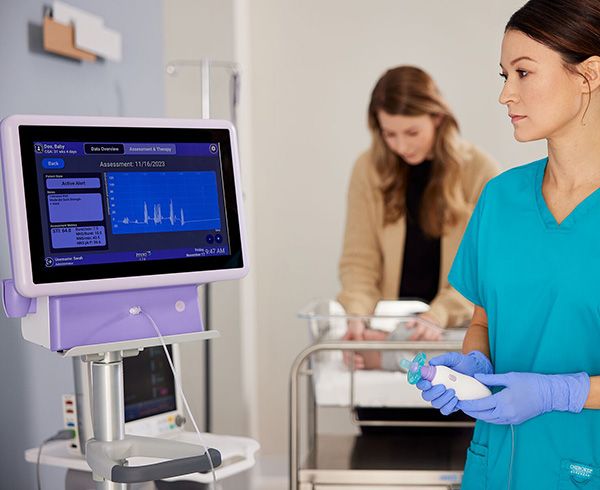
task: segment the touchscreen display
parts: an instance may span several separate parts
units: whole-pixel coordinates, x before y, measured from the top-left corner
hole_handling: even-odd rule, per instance
[[[241,266],[240,240],[229,134],[227,130],[135,128],[66,128],[20,127],[25,186],[34,282],[47,282],[189,271]]]

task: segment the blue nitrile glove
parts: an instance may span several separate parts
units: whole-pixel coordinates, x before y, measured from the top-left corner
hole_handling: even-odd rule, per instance
[[[519,424],[534,417],[550,411],[566,411],[578,413],[582,410],[590,390],[590,379],[587,373],[566,374],[562,375],[547,375],[532,373],[510,372],[511,373],[492,375],[476,374],[475,378],[487,386],[504,386],[505,388],[496,394],[477,400],[465,400],[458,403],[457,407],[470,416],[477,419],[496,424]]]
[[[432,358],[428,363],[433,366],[444,365],[458,372],[471,376],[477,373],[489,374],[493,373],[493,367],[490,361],[484,354],[479,351],[471,351],[466,355],[456,352],[449,352]],[[432,386],[430,381],[421,379],[415,386],[423,391],[422,398],[430,403],[435,408],[439,409],[443,415],[448,415],[458,410],[458,400],[453,389],[448,390],[441,384]]]

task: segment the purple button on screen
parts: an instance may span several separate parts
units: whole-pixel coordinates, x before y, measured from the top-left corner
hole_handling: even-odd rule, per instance
[[[128,155],[135,154],[167,155],[174,155],[177,153],[176,148],[177,148],[176,144],[158,143],[125,143],[124,146],[124,153]]]
[[[97,177],[74,177],[72,178],[66,178],[46,179],[46,189],[100,189],[100,179]]]
[[[51,194],[47,196],[50,219],[50,223],[75,223],[82,222],[103,221],[103,212],[101,194],[97,193],[73,193],[71,194]]]
[[[64,227],[51,229],[52,247],[55,249],[106,246],[105,226],[92,226],[90,227]]]
[[[53,190],[58,189],[96,189],[100,188],[100,178],[79,178],[50,178],[46,179],[46,187]]]

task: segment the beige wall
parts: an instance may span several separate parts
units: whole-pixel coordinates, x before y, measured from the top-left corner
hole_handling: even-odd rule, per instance
[[[213,283],[211,304],[212,328],[220,331],[221,337],[212,342],[212,430],[217,433],[242,435],[248,432],[246,417],[242,399],[240,337],[240,304],[239,282]],[[203,58],[221,61],[234,61],[234,35],[233,2],[224,0],[165,0],[165,59],[167,63],[177,60],[197,61]],[[166,112],[168,116],[199,118],[202,113],[200,68],[196,66],[176,67],[176,76],[166,76]],[[182,345],[184,386],[191,399],[192,410],[202,418],[204,405],[203,384],[204,369],[202,343]],[[210,80],[211,86],[210,117],[231,119],[229,73],[221,68],[213,68]]]
[[[498,75],[499,49],[504,25],[513,11],[525,2],[518,0],[481,1],[477,0],[435,1],[363,0],[245,0],[249,13],[249,51],[245,62],[250,71],[250,128],[252,151],[243,156],[251,169],[253,182],[254,251],[257,257],[252,269],[256,279],[258,367],[258,435],[263,448],[263,457],[283,473],[286,465],[288,373],[293,359],[307,342],[306,326],[294,317],[299,308],[312,297],[333,297],[338,290],[337,265],[345,216],[345,194],[352,163],[369,144],[365,113],[371,87],[386,68],[401,64],[416,64],[431,72],[458,116],[465,137],[496,157],[505,168],[535,159],[546,151],[541,143],[521,145],[514,142],[506,110],[496,102],[502,83]]]
[[[212,354],[211,371],[212,388],[211,392],[212,422],[212,431],[220,434],[249,435],[249,413],[244,390],[252,383],[243,383],[246,370],[242,366],[247,354],[242,349],[244,336],[241,318],[241,294],[242,282],[224,282],[211,285],[212,297],[211,304],[212,328],[220,331],[221,337],[211,343]],[[165,59],[167,63],[174,60],[198,60],[205,58],[221,61],[235,61],[236,40],[234,35],[235,23],[233,0],[164,0],[165,21]],[[166,112],[168,116],[197,118],[202,116],[200,67],[178,68],[176,76],[166,76]],[[204,364],[203,347],[201,343],[181,345],[182,357],[183,384],[193,410],[197,417],[204,418]],[[215,118],[231,119],[229,72],[221,68],[213,68],[210,79],[210,117]],[[242,488],[250,488],[249,473],[226,479],[218,489],[235,490]]]

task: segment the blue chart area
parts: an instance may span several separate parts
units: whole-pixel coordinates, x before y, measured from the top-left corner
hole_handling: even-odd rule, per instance
[[[113,234],[129,234],[213,230],[221,229],[218,192],[215,172],[209,171],[195,172],[112,172],[107,174],[108,192]]]

